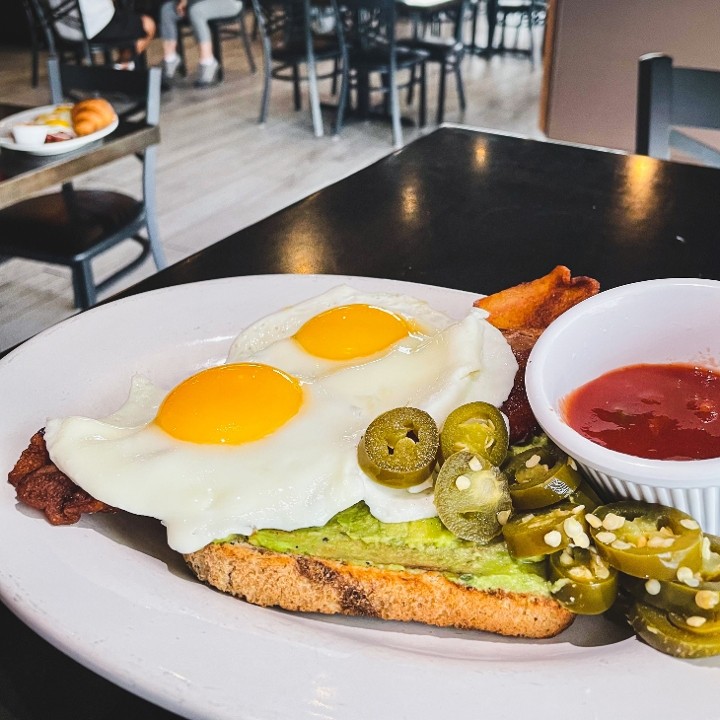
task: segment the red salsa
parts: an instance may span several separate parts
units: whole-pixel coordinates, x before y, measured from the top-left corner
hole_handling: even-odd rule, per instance
[[[639,364],[613,370],[571,392],[563,401],[563,413],[566,422],[583,436],[604,447],[633,456],[650,459],[681,460],[705,459],[720,457],[720,373],[706,368],[683,364]]]

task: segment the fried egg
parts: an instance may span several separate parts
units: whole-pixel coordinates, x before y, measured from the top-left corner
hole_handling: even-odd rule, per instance
[[[143,377],[134,377],[127,402],[112,415],[100,420],[76,416],[48,421],[45,438],[52,461],[95,498],[129,512],[159,518],[167,527],[169,545],[183,554],[233,534],[249,535],[257,528],[293,529],[322,525],[338,512],[364,499],[377,519],[391,523],[435,516],[431,488],[413,492],[384,487],[370,480],[357,465],[357,445],[366,427],[378,414],[397,406],[410,405],[427,410],[440,425],[453,408],[476,399],[501,405],[511,390],[518,364],[500,332],[486,322],[487,312],[473,307],[461,321],[455,321],[421,301],[401,295],[359,293],[351,288],[341,287],[268,316],[237,335],[225,363],[194,374],[167,393]]]

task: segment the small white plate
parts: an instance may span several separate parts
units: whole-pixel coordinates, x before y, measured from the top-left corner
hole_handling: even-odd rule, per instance
[[[197,720],[368,720],[372,718],[532,719],[630,717],[715,717],[720,660],[680,661],[654,651],[630,636],[628,629],[601,618],[581,618],[557,638],[540,641],[512,639],[481,633],[370,619],[298,614],[257,607],[204,587],[190,574],[179,555],[168,548],[160,522],[127,514],[90,516],[71,526],[53,527],[39,513],[17,505],[13,487],[0,484],[0,599],[30,627],[68,655],[122,687],[183,716]],[[408,293],[459,319],[478,295],[423,285],[368,278],[295,275],[265,275],[218,280],[153,291],[95,308],[49,329],[0,360],[0,468],[6,473],[48,416],[79,414],[102,417],[118,407],[127,395],[132,374],[139,371],[167,388],[188,374],[223,360],[237,331],[266,314],[344,283],[368,291]],[[73,708],[58,708],[59,716]]]
[[[31,121],[39,115],[52,112],[58,105],[54,104],[26,110],[0,119],[0,147],[41,156],[51,156],[66,153],[84,146],[108,135],[117,128],[119,122],[117,115],[111,124],[91,134],[62,141],[35,145],[16,143],[12,135],[12,126]],[[58,126],[57,131],[68,129]]]

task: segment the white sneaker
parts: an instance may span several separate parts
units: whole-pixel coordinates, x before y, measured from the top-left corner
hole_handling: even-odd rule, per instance
[[[163,59],[162,66],[162,71],[163,79],[167,81],[173,80],[181,64],[181,60],[179,56],[175,56],[172,60],[167,60]]]
[[[198,75],[195,83],[195,87],[208,87],[217,84],[219,73],[219,63],[214,57],[212,63],[198,65]]]

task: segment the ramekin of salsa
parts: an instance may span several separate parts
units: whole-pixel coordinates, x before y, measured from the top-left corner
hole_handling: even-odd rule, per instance
[[[563,313],[541,335],[529,356],[525,378],[528,398],[535,417],[552,442],[569,455],[602,496],[638,500],[672,506],[692,515],[706,532],[720,535],[720,450],[716,410],[720,411],[720,281],[696,278],[669,278],[644,281],[604,290]],[[600,393],[589,400],[590,409],[600,409],[599,419],[575,421],[567,415],[574,392],[601,377]],[[675,412],[666,384],[677,369],[681,376],[690,375],[690,385],[680,382],[679,414]],[[661,367],[661,381],[648,374],[654,366]],[[682,415],[689,412],[693,424],[684,429]],[[581,430],[582,425],[596,436],[591,438]],[[633,413],[646,425],[641,430]],[[611,389],[617,402],[609,405]]]
[[[683,363],[662,364],[638,364],[622,367],[605,373],[576,389],[562,399],[560,406],[565,422],[583,436],[603,447],[640,458],[660,460],[700,460],[720,457],[720,371]]]

